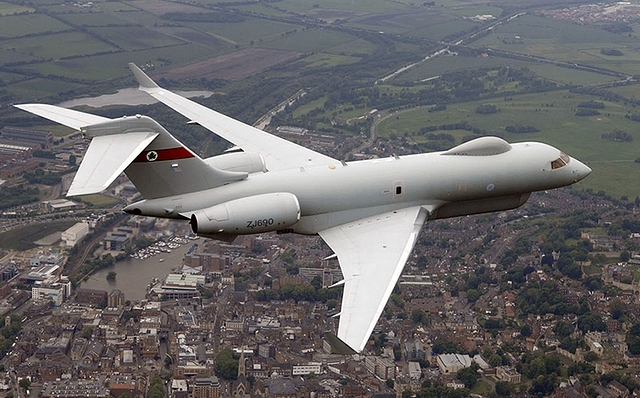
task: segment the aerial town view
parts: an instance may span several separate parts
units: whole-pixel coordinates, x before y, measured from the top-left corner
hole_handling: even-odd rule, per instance
[[[640,397],[640,46],[640,3],[530,0],[497,1],[438,0],[425,2],[298,0],[93,0],[0,0],[0,397],[209,397]]]

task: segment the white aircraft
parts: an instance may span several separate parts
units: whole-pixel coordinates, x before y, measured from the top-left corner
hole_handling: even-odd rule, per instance
[[[153,119],[140,115],[111,119],[44,104],[15,105],[21,109],[81,131],[91,142],[67,195],[83,195],[103,191],[124,171],[145,199],[123,208],[129,214],[188,220],[196,235],[229,241],[239,235],[276,231],[282,233],[319,234],[335,253],[342,268],[344,289],[337,336],[328,334],[329,342],[343,351],[362,352],[377,322],[412,250],[423,224],[428,220],[518,208],[526,202],[532,192],[570,185],[586,177],[592,170],[579,161],[546,144],[534,142],[510,144],[497,137],[483,137],[461,144],[447,151],[351,162],[337,160],[262,131],[214,111],[160,87],[135,65],[130,64],[141,90],[185,116],[191,123],[198,123],[236,146],[222,155],[203,159],[179,142]]]

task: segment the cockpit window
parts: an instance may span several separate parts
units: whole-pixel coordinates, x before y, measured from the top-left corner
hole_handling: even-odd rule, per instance
[[[569,163],[570,161],[570,157],[564,153],[561,153],[559,158],[551,162],[551,165],[552,169],[558,169],[563,167]]]

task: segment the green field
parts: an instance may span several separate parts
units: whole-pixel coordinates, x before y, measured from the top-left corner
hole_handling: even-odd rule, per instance
[[[380,136],[411,136],[419,144],[429,139],[418,133],[422,127],[464,121],[489,133],[501,134],[511,141],[534,140],[546,141],[591,164],[595,172],[580,185],[604,191],[614,196],[640,196],[635,184],[640,150],[640,124],[624,117],[638,111],[629,104],[607,102],[599,117],[575,117],[578,102],[600,99],[563,91],[520,95],[519,80],[491,84],[501,67],[534,73],[538,83],[548,79],[561,85],[604,85],[625,77],[574,68],[576,63],[631,75],[640,75],[640,52],[636,38],[640,23],[633,23],[634,34],[616,34],[603,30],[598,24],[578,23],[544,17],[534,7],[528,7],[525,15],[507,21],[464,41],[465,46],[450,46],[451,54],[417,63],[441,44],[438,40],[456,41],[464,33],[483,27],[476,15],[504,16],[517,6],[532,6],[531,1],[512,0],[504,10],[499,4],[465,0],[441,0],[431,7],[422,2],[314,0],[287,0],[253,3],[242,0],[199,0],[180,2],[162,0],[92,1],[93,5],[49,0],[40,0],[38,6],[47,8],[47,12],[0,2],[0,80],[0,117],[16,117],[8,104],[35,100],[52,103],[77,96],[99,94],[135,84],[126,63],[148,65],[152,74],[170,79],[172,69],[208,59],[214,65],[217,57],[252,48],[284,50],[301,54],[299,58],[285,58],[275,66],[253,71],[244,80],[224,81],[213,74],[204,77],[196,75],[184,81],[167,81],[171,88],[182,85],[192,88],[208,87],[230,95],[219,100],[242,118],[254,120],[280,101],[303,87],[317,99],[294,110],[293,115],[300,119],[312,114],[317,128],[334,129],[332,117],[347,119],[359,117],[371,111],[368,99],[350,97],[353,91],[375,88],[383,95],[398,96],[438,87],[432,78],[455,72],[476,73],[495,99],[449,104],[447,111],[428,113],[425,107],[400,113],[379,125]],[[230,22],[185,22],[191,18],[165,19],[163,13],[212,13],[212,6],[234,16]],[[620,128],[634,137],[631,143],[605,141],[600,136]],[[541,131],[525,135],[507,134],[504,127],[516,124],[534,126]],[[634,100],[640,93],[638,85],[606,88]],[[417,65],[378,86],[374,81],[416,61]],[[501,111],[491,115],[477,115],[474,108],[487,103],[495,104]],[[455,136],[458,143],[471,133],[466,131],[445,131]],[[526,54],[564,63],[562,65],[525,58]],[[618,49],[622,56],[602,55],[603,49]],[[323,110],[326,101],[337,103],[334,109]],[[499,57],[486,48],[510,52]],[[404,103],[396,108],[410,108],[416,105]],[[339,74],[343,80],[334,81]]]
[[[541,141],[556,146],[589,165],[593,170],[593,174],[578,185],[583,188],[590,188],[597,191],[602,190],[615,197],[626,196],[633,198],[640,195],[640,185],[624,183],[640,177],[640,164],[635,162],[640,153],[640,123],[625,118],[626,114],[635,110],[632,106],[604,101],[605,107],[598,116],[583,117],[574,115],[579,103],[594,99],[590,96],[575,94],[564,91],[550,93],[530,94],[510,97],[509,101],[498,99],[491,101],[481,101],[447,106],[447,110],[439,112],[427,112],[428,108],[418,108],[398,113],[380,123],[377,132],[379,136],[399,136],[408,135],[414,137],[417,142],[424,142],[425,138],[418,133],[422,127],[457,123],[464,121],[489,133],[502,136],[510,142],[529,141]],[[616,142],[603,139],[601,134],[610,133],[615,129],[621,129],[634,137],[632,142]],[[508,133],[505,129],[506,125],[534,126],[539,132],[522,134]],[[474,134],[464,130],[436,130],[433,134],[446,133],[456,137],[456,143],[460,143],[462,138]],[[498,107],[499,113],[486,115],[476,114],[475,109],[482,104],[492,104]]]
[[[15,93],[17,98],[25,99],[30,99],[35,101],[58,96],[61,93],[82,87],[82,85],[74,83],[41,78],[35,78],[20,83],[19,87],[19,91],[13,91],[13,85],[9,92]]]
[[[142,27],[95,27],[90,30],[102,38],[112,43],[118,43],[119,47],[126,51],[135,51],[153,48],[174,46],[178,45],[185,44],[185,41]]]
[[[4,2],[0,2],[0,16],[6,16],[20,13],[31,12],[35,11],[33,8],[20,6]]]
[[[9,49],[13,48],[20,49],[18,52],[27,54],[43,60],[56,59],[67,57],[74,57],[90,55],[101,52],[116,51],[118,48],[80,32],[65,32],[48,35],[46,41],[40,36],[19,38],[10,40],[0,41],[0,49]]]
[[[565,62],[575,62],[598,67],[604,67],[626,73],[633,74],[640,73],[640,52],[637,47],[637,38],[611,33],[593,26],[584,25],[532,15],[525,15],[503,24],[492,30],[490,34],[473,43],[473,47],[487,47],[524,54],[528,54]],[[623,56],[605,56],[599,52],[604,49],[617,49],[623,52]]]
[[[261,47],[283,50],[306,51],[314,52],[319,51],[323,51],[336,46],[356,40],[354,36],[334,31],[313,29],[305,30],[293,35],[288,35],[262,43]]]
[[[426,26],[416,27],[414,31],[408,32],[413,35],[434,40],[440,40],[454,34],[462,29],[464,30],[471,29],[478,26],[477,23],[467,20],[454,19],[446,18],[446,15],[444,20],[440,20],[436,23]]]
[[[30,249],[36,246],[33,242],[43,238],[55,232],[61,232],[67,229],[76,223],[76,221],[58,221],[60,222],[43,223],[31,225],[0,234],[0,247],[4,249],[22,251]]]
[[[86,27],[109,26],[109,25],[116,26],[122,25],[135,26],[135,25],[119,17],[119,13],[113,12],[97,12],[93,13],[88,13],[62,14],[58,17],[74,25]]]
[[[336,55],[325,53],[316,53],[298,62],[304,64],[306,68],[333,67],[338,65],[349,64],[357,62],[360,58],[355,57],[340,55]]]
[[[300,26],[278,21],[264,20],[260,20],[252,18],[245,18],[243,22],[214,24],[208,23],[184,23],[184,25],[197,31],[201,31],[213,36],[222,38],[234,44],[245,46],[261,41],[265,41],[270,39],[279,37],[287,32],[291,32],[297,30],[302,29]]]
[[[92,205],[92,206],[100,208],[111,207],[121,202],[120,201],[110,196],[99,194],[94,194],[90,195],[84,195],[79,198],[84,202]]]
[[[14,38],[27,35],[48,34],[72,29],[72,27],[61,22],[49,16],[42,14],[27,14],[25,15],[15,15],[0,17],[0,39],[7,38]]]
[[[400,2],[381,0],[355,1],[329,0],[324,0],[320,2],[316,0],[283,0],[278,3],[278,8],[292,12],[313,15],[324,10],[334,10],[348,13],[353,12],[371,14],[380,14],[393,12],[407,10],[408,6]]]

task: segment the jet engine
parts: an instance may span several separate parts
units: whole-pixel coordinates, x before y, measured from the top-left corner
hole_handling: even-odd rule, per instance
[[[230,235],[250,234],[281,230],[289,228],[298,222],[300,218],[300,207],[297,197],[290,193],[270,193],[237,199],[193,212],[190,218],[190,222],[193,232],[200,236]]]
[[[234,152],[228,152],[204,160],[209,165],[221,170],[250,173],[267,172],[265,160],[260,153]]]

